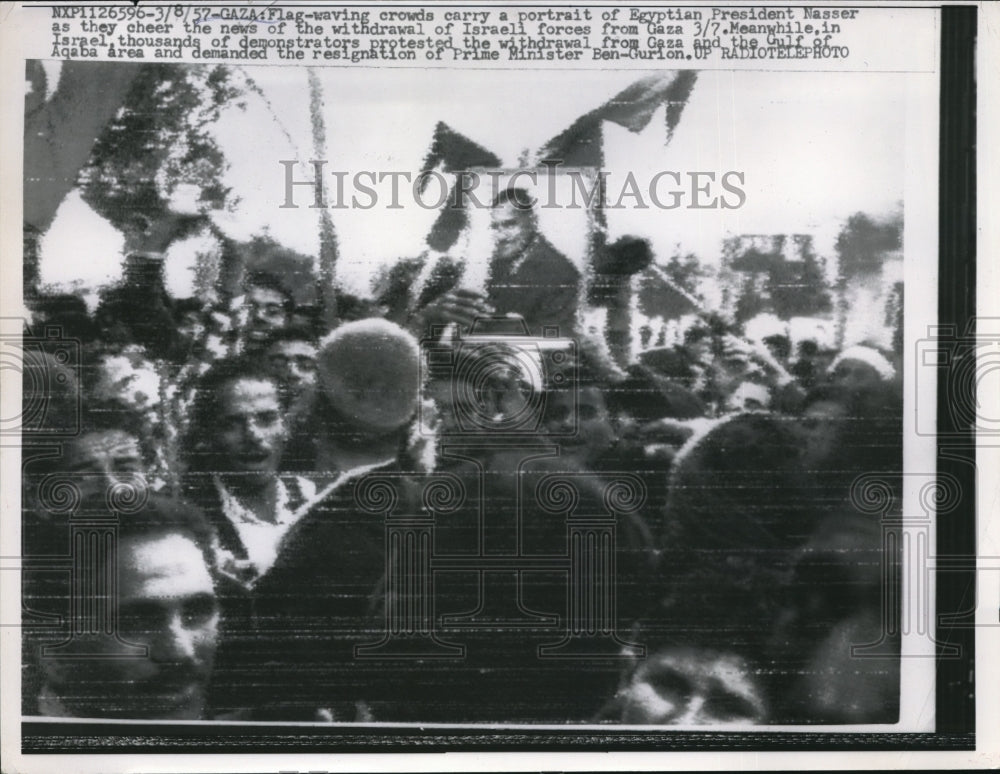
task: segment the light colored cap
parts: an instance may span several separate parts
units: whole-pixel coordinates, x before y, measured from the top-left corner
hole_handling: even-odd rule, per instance
[[[420,388],[419,347],[415,338],[400,326],[380,318],[372,318],[342,324],[321,341],[317,360],[319,385],[334,408],[345,418],[355,423],[361,428],[379,432],[390,432],[401,427],[409,421],[416,411]]]

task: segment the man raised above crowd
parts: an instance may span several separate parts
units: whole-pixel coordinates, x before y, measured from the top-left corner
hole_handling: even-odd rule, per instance
[[[569,335],[574,328],[580,285],[580,273],[539,231],[534,201],[525,189],[507,189],[494,199],[491,215],[491,228],[495,236],[495,248],[490,262],[487,295],[489,304],[500,314],[516,313],[524,317],[532,333],[540,335],[542,326],[557,325],[563,335]]]
[[[526,189],[510,188],[501,192],[492,202],[490,227],[494,240],[494,248],[489,263],[485,297],[460,285],[466,269],[462,265],[445,278],[453,287],[410,314],[410,328],[420,335],[425,335],[431,325],[454,323],[467,330],[478,316],[519,315],[525,320],[532,335],[541,335],[545,326],[558,326],[560,335],[569,336],[577,329],[577,313],[582,277],[575,266],[546,239],[539,229],[535,201]]]

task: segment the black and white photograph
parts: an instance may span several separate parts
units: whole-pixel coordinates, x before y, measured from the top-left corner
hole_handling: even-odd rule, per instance
[[[977,440],[998,430],[988,400],[1000,330],[976,305],[976,6],[749,6],[154,4],[5,5],[4,39],[24,38],[5,54],[5,108],[23,107],[23,124],[4,118],[5,151],[15,142],[22,167],[5,164],[2,329],[4,751],[19,754],[14,771],[39,771],[50,754],[72,755],[80,771],[164,767],[174,753],[198,753],[200,771],[223,765],[227,754],[612,751],[976,751],[991,705],[977,704],[977,665],[995,645],[997,594],[977,586],[976,498],[997,495],[974,465]]]

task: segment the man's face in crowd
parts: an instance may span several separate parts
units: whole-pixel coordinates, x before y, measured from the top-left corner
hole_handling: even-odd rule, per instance
[[[86,433],[68,442],[65,450],[63,462],[64,470],[79,487],[81,498],[104,497],[111,487],[128,486],[137,489],[145,489],[144,466],[138,440],[128,433],[116,430],[106,430]]]
[[[153,363],[137,352],[132,351],[121,355],[106,356],[99,361],[97,368],[98,379],[94,390],[104,399],[121,401],[130,408],[147,416],[152,420],[156,417],[155,408],[160,402],[161,380]]]
[[[278,341],[269,347],[266,356],[268,371],[290,392],[292,397],[299,395],[303,390],[314,386],[316,382],[316,362],[317,350],[316,346],[307,341]]]
[[[506,261],[513,261],[522,255],[532,240],[536,231],[533,212],[529,209],[520,209],[512,202],[505,202],[491,209],[491,228],[493,232],[495,241],[494,258]]]
[[[250,340],[258,343],[264,340],[273,332],[282,328],[288,324],[289,318],[285,308],[285,299],[282,294],[275,289],[257,286],[252,286],[246,293],[246,302],[248,306],[247,336]]]
[[[546,419],[549,431],[560,436],[559,443],[565,454],[586,463],[593,463],[612,447],[617,437],[602,391],[596,387],[589,386],[579,388],[575,406],[573,393],[568,390],[555,390],[548,395],[546,409]],[[576,432],[571,435],[573,428],[574,418],[576,422]]]
[[[126,642],[147,647],[147,657],[114,657],[79,660],[45,660],[46,681],[41,709],[44,714],[78,717],[103,717],[153,719],[199,719],[204,716],[206,690],[213,666],[219,621],[219,610],[209,571],[200,549],[191,538],[177,532],[148,537],[128,537],[119,544],[119,593],[118,602],[119,636]]]
[[[218,441],[219,463],[228,466],[229,471],[244,473],[273,473],[277,470],[284,442],[285,428],[276,384],[268,379],[255,379],[243,378],[226,383],[220,395],[220,408]]]
[[[623,693],[622,722],[640,724],[702,725],[759,723],[765,719],[763,692],[755,682],[753,670],[737,655],[685,648],[673,648],[658,653],[639,668]]]

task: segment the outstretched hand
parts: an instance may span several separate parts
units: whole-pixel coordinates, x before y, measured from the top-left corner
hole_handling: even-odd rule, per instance
[[[414,315],[411,328],[421,336],[431,326],[444,326],[454,323],[465,333],[470,330],[474,321],[480,317],[491,316],[496,312],[482,295],[474,291],[462,289],[456,289],[441,296]]]

